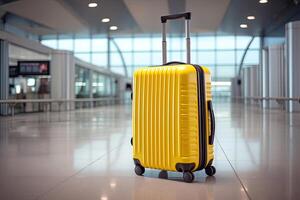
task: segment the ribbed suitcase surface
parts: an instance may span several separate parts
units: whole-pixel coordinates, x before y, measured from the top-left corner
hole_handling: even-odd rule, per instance
[[[198,115],[198,104],[197,81],[197,76],[195,68],[191,65],[177,65],[175,66],[170,66],[150,67],[138,69],[134,74],[133,116],[133,154],[134,158],[139,160],[144,167],[176,171],[175,167],[177,163],[195,163],[197,168],[199,161],[199,138]]]

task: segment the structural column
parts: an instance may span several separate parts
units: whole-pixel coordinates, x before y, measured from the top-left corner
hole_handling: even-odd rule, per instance
[[[262,77],[263,75],[262,82],[262,96],[265,97],[269,97],[269,53],[268,48],[264,49],[263,48],[262,57]],[[265,100],[263,100],[263,108],[269,108],[269,101]]]
[[[58,99],[71,100],[75,98],[75,65],[74,56],[72,52],[68,51],[53,50],[52,54],[50,74],[51,72],[51,98],[54,99]],[[72,103],[67,103],[69,104],[65,104],[64,108],[69,110],[74,108],[74,104]]]
[[[268,54],[269,59],[268,64],[269,64],[268,79],[268,84],[269,88],[268,89],[269,93],[269,97],[284,97],[285,95],[284,89],[285,89],[285,73],[284,52],[284,45],[274,45],[269,47],[269,56]],[[278,108],[282,106],[282,105],[277,104],[279,103],[275,101],[270,101],[269,104],[269,108]]]
[[[9,95],[9,57],[8,42],[3,40],[0,40],[0,98],[1,100],[5,100],[8,99]],[[7,115],[8,113],[8,105],[4,104],[0,104],[0,115]]]
[[[300,58],[299,54],[300,50],[300,21],[294,21],[296,22],[291,22],[286,25],[286,58],[288,78],[287,79],[288,87],[288,91],[287,93],[289,98],[296,98],[300,97],[300,86],[299,88],[300,82]],[[288,111],[292,112],[296,111],[300,111],[300,103],[295,101],[290,101],[288,105]]]

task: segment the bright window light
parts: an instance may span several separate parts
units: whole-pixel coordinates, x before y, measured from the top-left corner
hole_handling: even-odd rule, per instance
[[[30,77],[27,81],[27,86],[31,87],[35,85],[35,79],[31,78]]]
[[[82,87],[86,86],[86,83],[84,82],[77,82],[76,81],[75,86]]]
[[[213,81],[212,84],[212,86],[231,86],[231,82],[225,81]]]
[[[21,92],[21,86],[19,85],[17,85],[15,86],[16,94],[20,94]]]
[[[92,86],[95,87],[104,87],[104,83],[99,82],[101,83],[94,83],[96,82],[92,83]]]
[[[97,3],[93,2],[92,2],[88,4],[88,7],[93,8],[97,7],[99,5]]]

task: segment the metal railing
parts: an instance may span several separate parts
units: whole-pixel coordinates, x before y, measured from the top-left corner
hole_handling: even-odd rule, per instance
[[[293,112],[288,109],[290,109],[290,105],[287,104],[290,102],[299,103],[300,105],[300,97],[288,98],[290,97],[266,97],[254,96],[252,97],[233,97],[234,100],[238,99],[240,102],[244,102],[246,104],[254,104],[262,106],[265,108],[277,108],[281,109],[286,110],[289,112]],[[271,102],[273,101],[274,102],[273,105]],[[275,102],[277,103],[275,104],[274,104]]]
[[[16,99],[0,100],[0,105],[7,104],[11,112],[10,114],[13,116],[15,115],[15,107],[19,104],[23,104],[30,103],[34,104],[35,103],[41,104],[47,107],[46,111],[49,112],[52,110],[51,107],[56,104],[58,108],[58,111],[61,111],[62,106],[65,104],[65,109],[66,111],[69,106],[69,108],[73,106],[75,109],[75,104],[76,102],[79,106],[79,110],[80,109],[84,107],[84,103],[89,103],[88,107],[92,108],[95,103],[99,102],[103,102],[107,104],[126,103],[127,101],[129,102],[132,100],[125,98],[105,97],[101,97],[103,98],[88,98],[68,99]]]
[[[232,97],[235,99],[242,99],[251,100],[264,101],[262,100],[271,101],[296,101],[300,103],[300,97],[293,98],[285,97],[261,97],[258,96],[254,97]]]

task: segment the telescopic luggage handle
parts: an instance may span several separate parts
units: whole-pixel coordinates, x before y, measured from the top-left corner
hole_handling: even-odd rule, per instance
[[[190,28],[189,21],[191,18],[191,13],[189,12],[185,13],[163,16],[161,17],[162,29],[162,41],[163,59],[163,64],[166,64],[167,62],[167,51],[166,32],[166,24],[167,20],[172,20],[182,18],[186,19],[185,20],[185,26],[186,44],[186,62],[189,63],[190,63]]]

